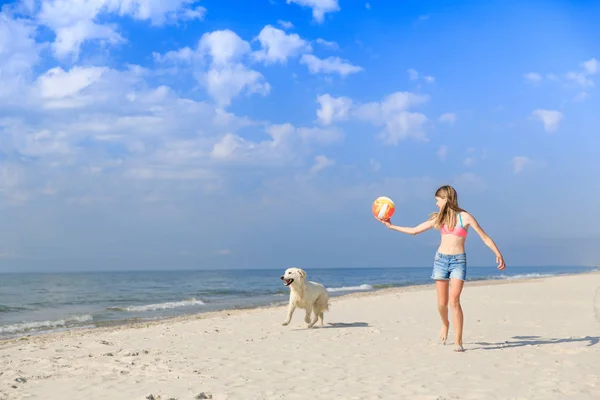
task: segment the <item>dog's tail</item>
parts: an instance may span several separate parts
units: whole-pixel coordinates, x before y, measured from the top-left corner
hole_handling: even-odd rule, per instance
[[[317,298],[316,302],[316,306],[319,311],[320,309],[320,312],[329,311],[329,307],[330,305],[329,301],[329,297],[327,293],[324,293]]]
[[[326,294],[327,295],[323,296],[323,307],[320,313],[319,312],[319,317],[322,327],[324,324],[324,313],[325,311],[329,311],[330,304],[329,301],[329,296]]]

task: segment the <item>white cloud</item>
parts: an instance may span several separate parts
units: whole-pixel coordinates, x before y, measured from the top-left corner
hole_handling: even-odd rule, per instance
[[[228,133],[221,138],[217,143],[215,143],[211,152],[211,157],[219,159],[224,159],[231,158],[235,153],[237,149],[244,147],[252,148],[255,147],[251,144],[247,145],[245,140],[238,136]]]
[[[335,165],[335,161],[330,159],[323,155],[319,155],[315,157],[315,164],[311,167],[310,172],[310,173],[315,173],[332,166]]]
[[[198,20],[204,20],[205,17],[207,12],[206,8],[201,6],[196,6],[193,8],[183,9],[182,12],[175,18],[178,18],[185,21],[189,21],[197,19]]]
[[[241,38],[234,32],[227,29],[204,33],[201,37],[198,44],[198,52],[204,56],[209,56],[212,66],[228,66],[233,63],[241,61],[243,57],[251,51],[251,47],[249,43]]]
[[[438,149],[436,153],[438,157],[441,161],[444,161],[447,157],[449,149],[448,148],[446,145],[441,145]]]
[[[233,99],[245,93],[246,95],[257,94],[264,96],[270,93],[271,87],[261,73],[248,67],[244,63],[251,53],[251,45],[229,29],[225,29],[204,33],[201,37],[195,50],[185,47],[181,49],[168,52],[164,55],[153,53],[154,59],[158,62],[180,62],[192,65],[194,76],[206,89],[208,93],[220,107],[226,107],[230,105]],[[280,57],[282,53],[269,53],[273,56]],[[264,54],[265,60],[270,56],[268,52]]]
[[[251,61],[261,62],[267,65],[278,63],[285,64],[290,58],[302,55],[299,63],[306,64],[311,74],[338,74],[343,77],[364,70],[338,57],[320,59],[312,54],[312,45],[297,34],[288,34],[284,31],[267,24],[253,40],[260,43],[261,49],[252,52],[251,44],[229,29],[208,32],[202,35],[195,50],[189,47],[169,51],[163,54],[153,53],[154,60],[159,63],[191,66],[195,79],[203,85],[214,100],[222,107],[228,107],[234,98],[244,94],[257,94],[265,96],[270,93],[271,87],[262,74],[246,65]],[[181,74],[178,69],[172,73]]]
[[[441,123],[454,124],[456,121],[457,117],[455,113],[443,113],[439,118],[439,122]]]
[[[195,55],[194,50],[188,47],[185,47],[178,50],[170,51],[162,55],[160,53],[154,52],[152,53],[154,61],[161,63],[165,63],[174,62],[172,63],[181,62],[191,62]]]
[[[317,22],[320,23],[324,22],[324,17],[326,13],[330,13],[340,11],[338,0],[286,0],[286,4],[290,4],[294,3],[303,7],[310,7],[312,10],[313,19]]]
[[[400,141],[410,138],[425,140],[426,136],[423,130],[423,126],[427,120],[426,116],[420,113],[407,111],[411,106],[419,104],[426,101],[426,97],[404,92],[398,92],[388,96],[381,103],[367,103],[360,106],[356,109],[356,114],[358,118],[368,121],[377,126],[384,127],[378,137],[385,143],[391,145],[397,145]]]
[[[31,78],[32,71],[35,66],[40,60],[40,53],[41,47],[35,42],[35,26],[25,20],[17,20],[10,18],[5,12],[0,12],[0,101],[3,99],[9,99],[12,95],[24,89],[23,85]]]
[[[363,71],[362,67],[350,64],[349,62],[338,57],[329,57],[325,59],[321,59],[311,54],[304,54],[301,58],[301,63],[307,65],[308,69],[311,74],[317,74],[321,73],[326,74],[331,74],[336,73],[344,77],[348,75]]]
[[[294,28],[294,26],[292,22],[282,20],[278,20],[277,22],[282,28],[286,29],[290,29]]]
[[[54,67],[47,71],[37,79],[38,88],[42,97],[46,99],[62,99],[78,95],[81,91],[100,79],[107,70],[105,67],[82,67],[76,66],[67,72],[59,67]]]
[[[599,70],[600,63],[594,58],[588,60],[580,63],[580,69],[577,71],[570,71],[562,75],[563,78],[556,74],[552,73],[546,74],[546,80],[557,82],[564,82],[564,81],[572,83],[584,89],[590,88],[595,86],[594,80],[592,78]],[[524,77],[529,83],[538,84],[543,80],[542,74],[531,72],[523,75]]]
[[[265,176],[242,174],[231,168],[294,168],[306,171],[307,163],[316,163],[312,168],[313,172],[331,165],[332,159],[314,156],[315,150],[343,140],[343,133],[335,127],[294,126],[290,124],[273,125],[233,115],[206,103],[178,97],[168,86],[150,86],[146,70],[134,66],[122,71],[105,67],[75,66],[69,69],[54,67],[25,83],[28,90],[20,91],[14,100],[17,107],[8,119],[0,116],[0,145],[7,156],[0,170],[1,206],[21,207],[36,201],[44,201],[47,206],[59,210],[61,204],[71,210],[88,209],[100,216],[104,208],[117,204],[124,210],[133,202],[141,202],[137,209],[159,210],[175,219],[179,202],[202,198],[202,194],[231,193],[242,183],[250,182],[248,176]],[[236,59],[236,51],[216,53],[223,64]],[[77,112],[47,105],[58,101],[77,106]],[[268,137],[262,141],[255,137],[266,133]],[[211,57],[212,47],[206,46],[206,54]]]
[[[6,13],[0,12],[0,63],[2,73],[15,74],[30,70],[39,60],[39,55],[40,47],[36,44],[35,37],[35,26],[25,20],[18,20],[10,18]]]
[[[426,116],[420,113],[408,111],[410,108],[421,104],[428,100],[428,96],[414,94],[407,92],[397,92],[387,96],[380,102],[372,102],[361,104],[355,104],[351,99],[343,97],[334,98],[328,94],[318,96],[317,100],[321,106],[317,111],[317,116],[320,123],[329,124],[335,121],[341,121],[351,118],[368,122],[382,128],[378,136],[385,144],[396,145],[399,141],[409,138],[427,140],[424,131],[423,126],[428,120]]]
[[[114,24],[100,22],[106,15],[129,16],[137,20],[148,21],[153,25],[157,26],[182,20],[203,19],[206,13],[206,9],[196,4],[196,0],[98,0],[90,1],[68,0],[51,0],[42,3],[38,10],[36,6],[29,7],[29,12],[40,24],[48,27],[57,35],[51,47],[56,57],[63,59],[70,55],[74,61],[79,58],[80,49],[84,42],[98,40],[110,44],[124,43],[125,39],[117,30]]]
[[[541,160],[534,160],[529,157],[525,156],[516,156],[511,159],[512,170],[516,174],[520,174],[526,171],[530,172],[533,171],[542,169],[546,167],[547,163]]]
[[[213,146],[210,153],[211,158],[223,162],[227,162],[238,165],[246,165],[283,166],[293,164],[299,161],[302,155],[311,153],[312,146],[324,146],[338,142],[344,138],[339,130],[332,128],[323,129],[319,128],[295,127],[289,123],[268,125],[264,130],[270,138],[261,142],[257,142],[245,139],[238,135],[228,133],[222,136]]]
[[[264,76],[258,72],[238,63],[228,66],[217,68],[212,68],[206,73],[202,75],[200,81],[206,85],[208,93],[215,99],[220,106],[230,106],[232,98],[236,97],[245,91],[248,94],[255,94],[267,95],[271,88],[269,83],[264,82]]]
[[[407,70],[409,77],[410,80],[418,80],[421,76],[417,70],[411,68]],[[423,75],[422,78],[425,82],[430,83],[436,82],[435,81],[435,77],[426,75]]]
[[[531,164],[532,164],[532,160],[530,158],[523,156],[514,156],[512,160],[513,172],[516,174],[521,173],[525,167]]]
[[[301,127],[296,129],[299,137],[304,143],[309,144],[314,143],[324,145],[332,144],[340,142],[344,137],[341,131],[336,128],[320,128],[316,127],[310,128]]]
[[[86,41],[97,40],[101,40],[106,43],[113,45],[124,43],[125,39],[120,35],[107,26],[95,24],[89,21],[80,21],[72,25],[65,27],[59,27],[55,28],[56,38],[52,46],[55,57],[62,59],[66,59],[70,54],[74,62],[79,59],[81,46]]]
[[[463,189],[473,190],[478,191],[482,191],[487,188],[487,184],[485,180],[480,176],[474,173],[467,172],[456,176],[453,180],[453,184],[459,192]]]
[[[594,58],[582,63],[582,65],[585,71],[588,75],[594,75],[598,72],[600,65],[600,63]]]
[[[369,162],[370,171],[377,172],[381,170],[381,163],[373,159],[370,159]]]
[[[568,80],[572,81],[578,85],[582,86],[583,87],[590,87],[594,86],[594,83],[592,79],[590,79],[588,74],[583,72],[568,72],[565,76]]]
[[[581,92],[574,96],[573,101],[577,102],[581,102],[586,100],[589,96],[590,95],[586,92]]]
[[[339,45],[334,41],[328,41],[321,38],[316,39],[316,41],[318,44],[324,47],[333,50],[335,50],[339,49]]]
[[[539,120],[543,123],[546,132],[553,132],[557,130],[561,121],[563,120],[563,114],[559,111],[554,110],[536,109],[531,114],[532,118]]]
[[[524,77],[528,82],[535,84],[537,84],[543,80],[541,79],[543,79],[541,75],[537,73],[530,72],[530,73],[525,74]]]
[[[468,167],[472,167],[479,161],[487,159],[487,149],[484,148],[479,151],[475,148],[474,147],[470,147],[466,149],[467,155],[467,156],[463,161],[463,165],[467,166]]]
[[[54,67],[24,83],[26,90],[21,90],[11,99],[14,103],[10,118],[0,118],[0,145],[9,157],[3,162],[11,167],[10,171],[21,171],[18,180],[5,178],[5,184],[12,181],[11,191],[24,201],[41,195],[77,199],[77,204],[90,204],[101,186],[92,186],[103,180],[114,185],[122,185],[121,194],[127,185],[127,181],[164,181],[197,180],[199,190],[220,190],[224,183],[219,165],[244,163],[254,165],[271,165],[275,160],[283,166],[292,158],[309,156],[312,145],[325,145],[333,140],[329,129],[316,139],[309,127],[293,132],[296,139],[291,138],[288,143],[307,143],[302,153],[287,151],[286,158],[278,158],[278,152],[282,149],[286,150],[286,139],[273,134],[272,139],[262,142],[232,140],[240,137],[236,132],[241,128],[257,129],[262,124],[219,110],[206,103],[180,98],[167,86],[149,86],[146,71],[136,66],[121,71],[105,67],[75,66],[69,69]],[[221,59],[224,63],[236,55],[235,51],[226,53]],[[244,150],[259,149],[248,157]],[[134,184],[131,188],[149,188],[145,185]],[[72,112],[65,107],[78,107],[77,112]],[[0,110],[7,101],[0,99]],[[97,196],[98,201],[108,196]],[[17,169],[18,164],[27,167]]]
[[[278,63],[286,63],[288,58],[293,57],[303,52],[308,52],[312,51],[310,44],[304,40],[297,34],[287,34],[282,30],[275,28],[270,25],[266,25],[261,31],[256,39],[261,43],[262,48],[252,54],[257,61],[262,61],[266,64]]]
[[[344,120],[348,118],[348,114],[352,105],[352,99],[345,97],[341,97],[335,98],[328,94],[317,96],[317,101],[320,105],[320,107],[317,111],[317,117],[320,122],[325,125],[328,125],[335,121]]]
[[[198,4],[199,0],[122,0],[116,2],[120,4],[119,11],[119,15],[130,15],[139,20],[149,21],[154,25],[158,26],[179,20],[184,20],[203,19],[206,13],[206,9]],[[115,0],[108,3],[115,3]]]

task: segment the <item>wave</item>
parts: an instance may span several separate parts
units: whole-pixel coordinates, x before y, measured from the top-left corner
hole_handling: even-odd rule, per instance
[[[526,279],[539,278],[557,276],[562,274],[546,274],[534,273],[530,273],[528,274],[521,274],[509,276],[501,275],[497,278],[500,279],[509,279],[507,280],[516,279]]]
[[[363,285],[355,286],[351,286],[335,288],[327,288],[327,291],[332,292],[354,291],[360,291],[373,290],[373,286],[368,284],[361,284]]]
[[[9,312],[16,312],[28,310],[29,309],[25,307],[13,306],[9,306],[1,304],[0,305],[0,313]]]
[[[68,317],[64,319],[55,320],[37,321],[22,322],[16,324],[0,326],[0,334],[6,334],[23,333],[51,329],[64,328],[76,326],[93,320],[93,315],[85,314],[83,315],[76,315]]]
[[[198,300],[194,298],[181,301],[160,303],[153,304],[132,306],[122,307],[111,307],[107,309],[111,311],[132,312],[142,312],[172,309],[183,307],[196,306],[200,306],[205,304],[202,300]]]
[[[540,278],[557,276],[561,275],[561,273],[549,274],[531,273],[527,273],[529,274],[506,275],[500,275],[487,277],[483,277],[480,279],[490,280],[488,279],[504,280],[527,279],[535,279]]]
[[[548,277],[553,277],[562,275],[565,273],[526,273],[528,274],[506,275],[500,275],[482,276],[470,278],[467,280],[471,281],[494,280],[507,280],[530,279],[536,279]]]

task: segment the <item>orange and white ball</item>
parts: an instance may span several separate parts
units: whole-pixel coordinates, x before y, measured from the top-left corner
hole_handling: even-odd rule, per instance
[[[374,201],[372,205],[372,212],[375,217],[381,220],[388,220],[394,214],[395,210],[395,205],[393,201],[389,198],[384,196],[380,196]]]

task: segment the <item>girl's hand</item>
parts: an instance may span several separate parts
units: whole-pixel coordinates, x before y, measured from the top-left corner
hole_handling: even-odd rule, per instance
[[[502,255],[496,257],[496,261],[498,264],[497,268],[500,270],[504,270],[506,267],[505,263],[503,259]]]
[[[392,226],[391,221],[390,219],[384,220],[376,218],[376,220],[377,220],[382,223],[387,227],[390,228]]]

